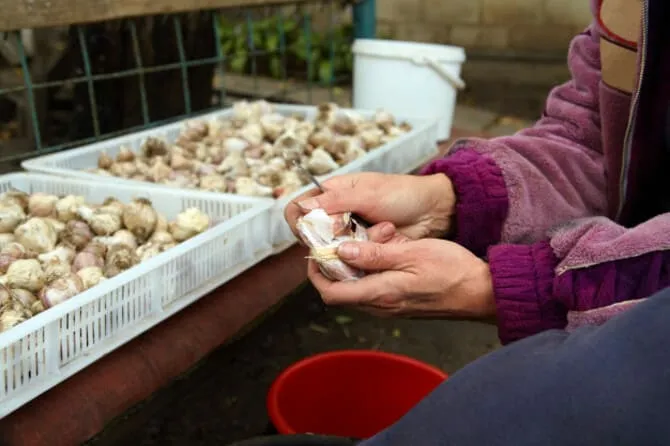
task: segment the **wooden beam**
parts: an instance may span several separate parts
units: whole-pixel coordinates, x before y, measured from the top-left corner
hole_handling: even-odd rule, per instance
[[[96,22],[131,17],[192,11],[219,9],[226,8],[305,3],[309,0],[193,0],[189,1],[177,0],[0,0],[0,10],[4,11],[0,16],[0,32],[12,31],[27,28],[39,28]]]

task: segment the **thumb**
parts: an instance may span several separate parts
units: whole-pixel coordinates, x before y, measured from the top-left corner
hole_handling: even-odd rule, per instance
[[[345,242],[340,245],[337,253],[341,260],[352,266],[365,270],[389,270],[398,269],[398,266],[404,262],[405,244],[383,244],[371,242]]]
[[[303,211],[307,212],[319,208],[323,209],[328,214],[332,214],[349,212],[360,213],[364,213],[366,205],[369,201],[364,192],[358,191],[350,193],[354,191],[344,191],[339,188],[334,190],[327,190],[323,193],[319,195],[299,201],[297,204]]]

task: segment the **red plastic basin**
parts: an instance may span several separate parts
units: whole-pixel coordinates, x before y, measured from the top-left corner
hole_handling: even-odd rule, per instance
[[[345,350],[316,355],[295,363],[280,374],[271,387],[267,399],[267,404],[270,420],[280,434],[310,433],[367,439],[394,423],[448,377],[443,371],[419,361],[405,356],[376,351],[358,350]]]

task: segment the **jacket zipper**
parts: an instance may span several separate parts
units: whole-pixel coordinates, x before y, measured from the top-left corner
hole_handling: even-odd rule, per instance
[[[631,105],[631,109],[624,140],[624,148],[622,156],[622,166],[620,174],[619,191],[619,202],[616,216],[617,220],[620,219],[626,199],[626,195],[628,182],[628,176],[630,165],[630,159],[635,122],[637,117],[641,89],[646,67],[646,59],[648,32],[648,0],[644,0],[642,7],[642,41],[639,50],[641,54],[640,72],[637,81],[637,87]]]

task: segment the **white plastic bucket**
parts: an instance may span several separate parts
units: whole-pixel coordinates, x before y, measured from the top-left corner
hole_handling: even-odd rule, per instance
[[[433,117],[439,120],[438,139],[447,139],[450,135],[456,101],[457,90],[464,88],[465,84],[461,78],[461,67],[466,58],[464,49],[460,47],[430,44],[372,39],[359,39],[354,42],[352,51],[354,56],[353,97],[353,109],[372,110],[382,108],[396,115],[411,115]]]

